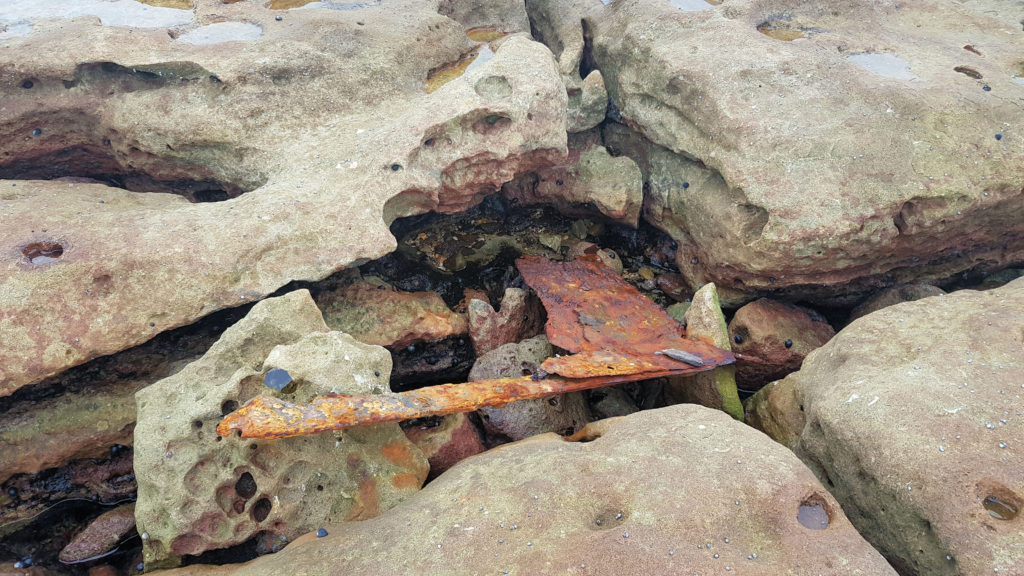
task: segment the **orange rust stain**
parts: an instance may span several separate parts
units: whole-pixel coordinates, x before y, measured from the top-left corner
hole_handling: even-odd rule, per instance
[[[402,473],[394,476],[391,481],[392,485],[396,488],[401,490],[408,489],[414,490],[420,488],[423,480],[416,475],[407,473]]]
[[[412,468],[416,466],[417,462],[408,444],[400,442],[394,442],[381,447],[382,453],[387,460],[402,468]]]
[[[371,478],[366,478],[359,483],[358,490],[353,505],[346,516],[346,520],[350,521],[363,520],[375,517],[380,514],[380,501],[378,489],[375,479]]]

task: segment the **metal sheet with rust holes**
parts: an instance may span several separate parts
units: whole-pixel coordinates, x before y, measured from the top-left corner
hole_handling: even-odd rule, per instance
[[[554,262],[538,256],[527,255],[517,259],[517,265],[527,284],[537,292],[549,314],[545,333],[552,344],[578,354],[548,359],[541,365],[545,371],[572,378],[628,374],[668,370],[677,373],[696,371],[694,367],[657,352],[668,349],[677,349],[694,355],[710,366],[732,363],[735,359],[731,353],[699,341],[684,339],[682,326],[662,309],[595,257],[585,257],[569,262]]]
[[[332,395],[317,397],[310,404],[300,405],[261,395],[228,416],[216,428],[222,437],[235,433],[248,438],[281,438],[371,424],[475,410],[485,406],[500,406],[516,400],[543,397],[645,379],[704,371],[735,361],[732,353],[697,341],[684,339],[681,325],[616,274],[595,260],[582,259],[571,262],[552,262],[540,257],[526,256],[516,261],[527,283],[539,294],[548,314],[546,332],[551,343],[576,354],[547,359],[540,367],[551,376],[495,379],[433,386],[396,394],[364,395]],[[695,357],[704,364],[694,366]]]

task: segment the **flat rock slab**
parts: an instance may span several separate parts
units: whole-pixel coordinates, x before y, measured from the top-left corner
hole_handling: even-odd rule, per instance
[[[1019,14],[999,0],[952,4],[936,0],[915,0],[890,4],[831,1],[796,4],[786,1],[704,3],[699,1],[621,0],[594,6],[585,17],[596,67],[601,70],[618,118],[678,158],[671,170],[651,170],[643,150],[621,150],[639,162],[649,186],[644,215],[679,241],[678,265],[693,287],[709,282],[750,296],[784,292],[796,298],[823,301],[866,294],[873,287],[918,279],[945,279],[972,267],[996,268],[1024,259],[1024,136],[1015,129],[1024,122],[1020,57],[1024,47]],[[568,9],[565,18],[580,18]]]
[[[966,290],[891,306],[858,319],[806,358],[800,371],[756,394],[751,407],[762,428],[788,446],[823,478],[861,533],[905,573],[936,575],[1024,574],[1024,467],[1024,280],[1017,280],[1003,287],[984,292]]]
[[[713,574],[744,573],[765,575],[806,574],[892,575],[896,572],[854,531],[837,504],[814,477],[789,451],[718,411],[691,405],[681,405],[591,424],[574,443],[550,433],[497,448],[457,464],[410,499],[376,519],[325,528],[327,536],[304,535],[277,554],[262,557],[242,566],[190,567],[161,574],[269,574],[302,573],[312,576],[334,574],[537,574]],[[827,530],[807,529],[797,521],[798,506],[809,498],[820,499],[832,517]]]
[[[566,93],[550,50],[520,32],[529,29],[522,4],[401,1],[363,4],[349,11],[327,6],[268,11],[261,2],[199,2],[183,21],[146,28],[105,25],[103,16],[60,19],[64,14],[35,15],[27,29],[14,27],[18,6],[0,8],[5,31],[0,37],[0,326],[0,396],[96,357],[123,350],[216,310],[259,299],[293,280],[318,280],[342,268],[382,256],[396,247],[387,225],[396,218],[433,210],[461,211],[521,172],[564,163],[566,148]],[[424,86],[429,73],[475,47],[464,28],[488,23],[511,35],[492,43],[493,57],[427,95]]]

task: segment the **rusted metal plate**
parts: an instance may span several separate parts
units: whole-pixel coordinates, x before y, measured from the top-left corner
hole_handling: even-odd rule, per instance
[[[396,394],[366,395],[330,395],[315,398],[310,404],[300,405],[262,395],[228,416],[216,428],[224,437],[236,432],[243,437],[278,438],[335,430],[356,426],[477,410],[485,406],[500,406],[516,400],[538,398],[633,381],[703,371],[735,361],[732,353],[699,341],[684,339],[682,326],[641,293],[595,259],[582,259],[569,262],[551,262],[541,257],[526,256],[516,261],[526,281],[539,295],[548,313],[547,336],[553,344],[576,354],[547,359],[540,367],[550,376],[495,379],[428,387]]]
[[[548,359],[542,366],[545,371],[571,378],[579,378],[670,370],[676,373],[684,373],[696,368],[660,352],[675,349],[693,355],[711,367],[734,362],[732,353],[699,341],[685,339],[682,326],[657,305],[596,258],[588,256],[569,262],[553,262],[539,256],[526,255],[517,260],[517,265],[525,280],[539,295],[548,313],[546,333],[551,344],[578,354]]]

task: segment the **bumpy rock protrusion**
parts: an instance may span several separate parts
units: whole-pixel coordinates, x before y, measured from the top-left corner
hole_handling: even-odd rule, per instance
[[[478,357],[504,344],[513,343],[535,336],[543,331],[545,313],[539,299],[531,292],[518,288],[510,287],[505,290],[500,307],[500,312],[494,310],[487,301],[476,298],[470,299],[467,308],[469,331],[475,352]]]
[[[743,420],[743,407],[738,395],[734,365],[718,367],[709,372],[704,372],[689,376],[675,376],[667,378],[664,394],[667,403],[689,402],[724,411],[739,420]],[[687,337],[701,340],[725,350],[730,350],[729,336],[725,320],[714,284],[707,284],[699,289],[694,295],[684,315],[683,321],[687,328]]]
[[[100,557],[113,551],[122,540],[135,528],[136,522],[134,514],[135,506],[134,503],[119,506],[102,514],[90,522],[88,526],[74,537],[59,553],[59,561],[66,564],[74,564]]]
[[[1024,562],[1024,539],[1020,538],[1024,504],[1024,466],[1018,456],[1024,437],[1021,409],[1024,404],[1024,280],[1017,280],[1004,287],[983,292],[965,290],[888,307],[858,319],[806,358],[800,371],[754,395],[749,406],[763,430],[788,446],[829,484],[830,489],[860,533],[905,574],[977,576],[995,574],[1019,574]]]
[[[135,431],[135,469],[139,487],[136,511],[139,532],[143,535],[146,567],[153,568],[176,564],[182,556],[239,544],[264,531],[290,539],[324,524],[373,517],[418,490],[428,473],[427,461],[395,424],[356,428],[343,432],[274,440],[220,438],[214,430],[222,417],[258,394],[275,395],[294,401],[306,401],[321,393],[387,393],[390,356],[383,348],[362,344],[345,334],[329,331],[308,292],[301,290],[257,303],[246,317],[227,330],[202,358],[137,394],[138,422]],[[271,369],[285,370],[294,388],[278,392],[264,384]]]
[[[503,407],[486,407],[479,410],[484,427],[492,441],[520,440],[540,433],[555,432],[565,435],[576,432],[589,422],[588,409],[582,393],[575,392],[541,399],[522,400],[510,403]],[[537,373],[541,362],[552,355],[552,347],[544,335],[501,346],[478,358],[469,375],[470,380],[507,377],[517,377]]]
[[[896,576],[896,572],[858,534],[827,490],[791,452],[719,411],[693,405],[680,405],[592,423],[571,443],[551,433],[497,448],[461,462],[402,504],[374,519],[337,527],[325,526],[326,536],[305,535],[278,554],[264,556],[242,566],[194,566],[170,572],[166,576],[269,576],[299,572],[378,575],[409,574],[472,574],[486,567],[493,573],[534,574],[666,575],[671,574],[756,574],[760,576],[839,574],[854,576]],[[818,523],[801,524],[801,507],[818,512]]]
[[[825,344],[835,335],[835,331],[821,315],[807,308],[767,299],[759,299],[740,308],[729,325],[728,335],[732,343],[732,350],[747,357],[738,359],[736,376],[739,388],[749,391],[756,391],[769,382],[799,369],[807,354]]]
[[[468,327],[465,315],[456,313],[449,309],[439,294],[431,291],[419,292],[409,292],[397,290],[378,278],[367,277],[337,289],[318,294],[316,299],[319,307],[323,310],[325,322],[331,329],[343,331],[363,343],[384,346],[404,347],[422,340],[430,341],[466,333]]]

